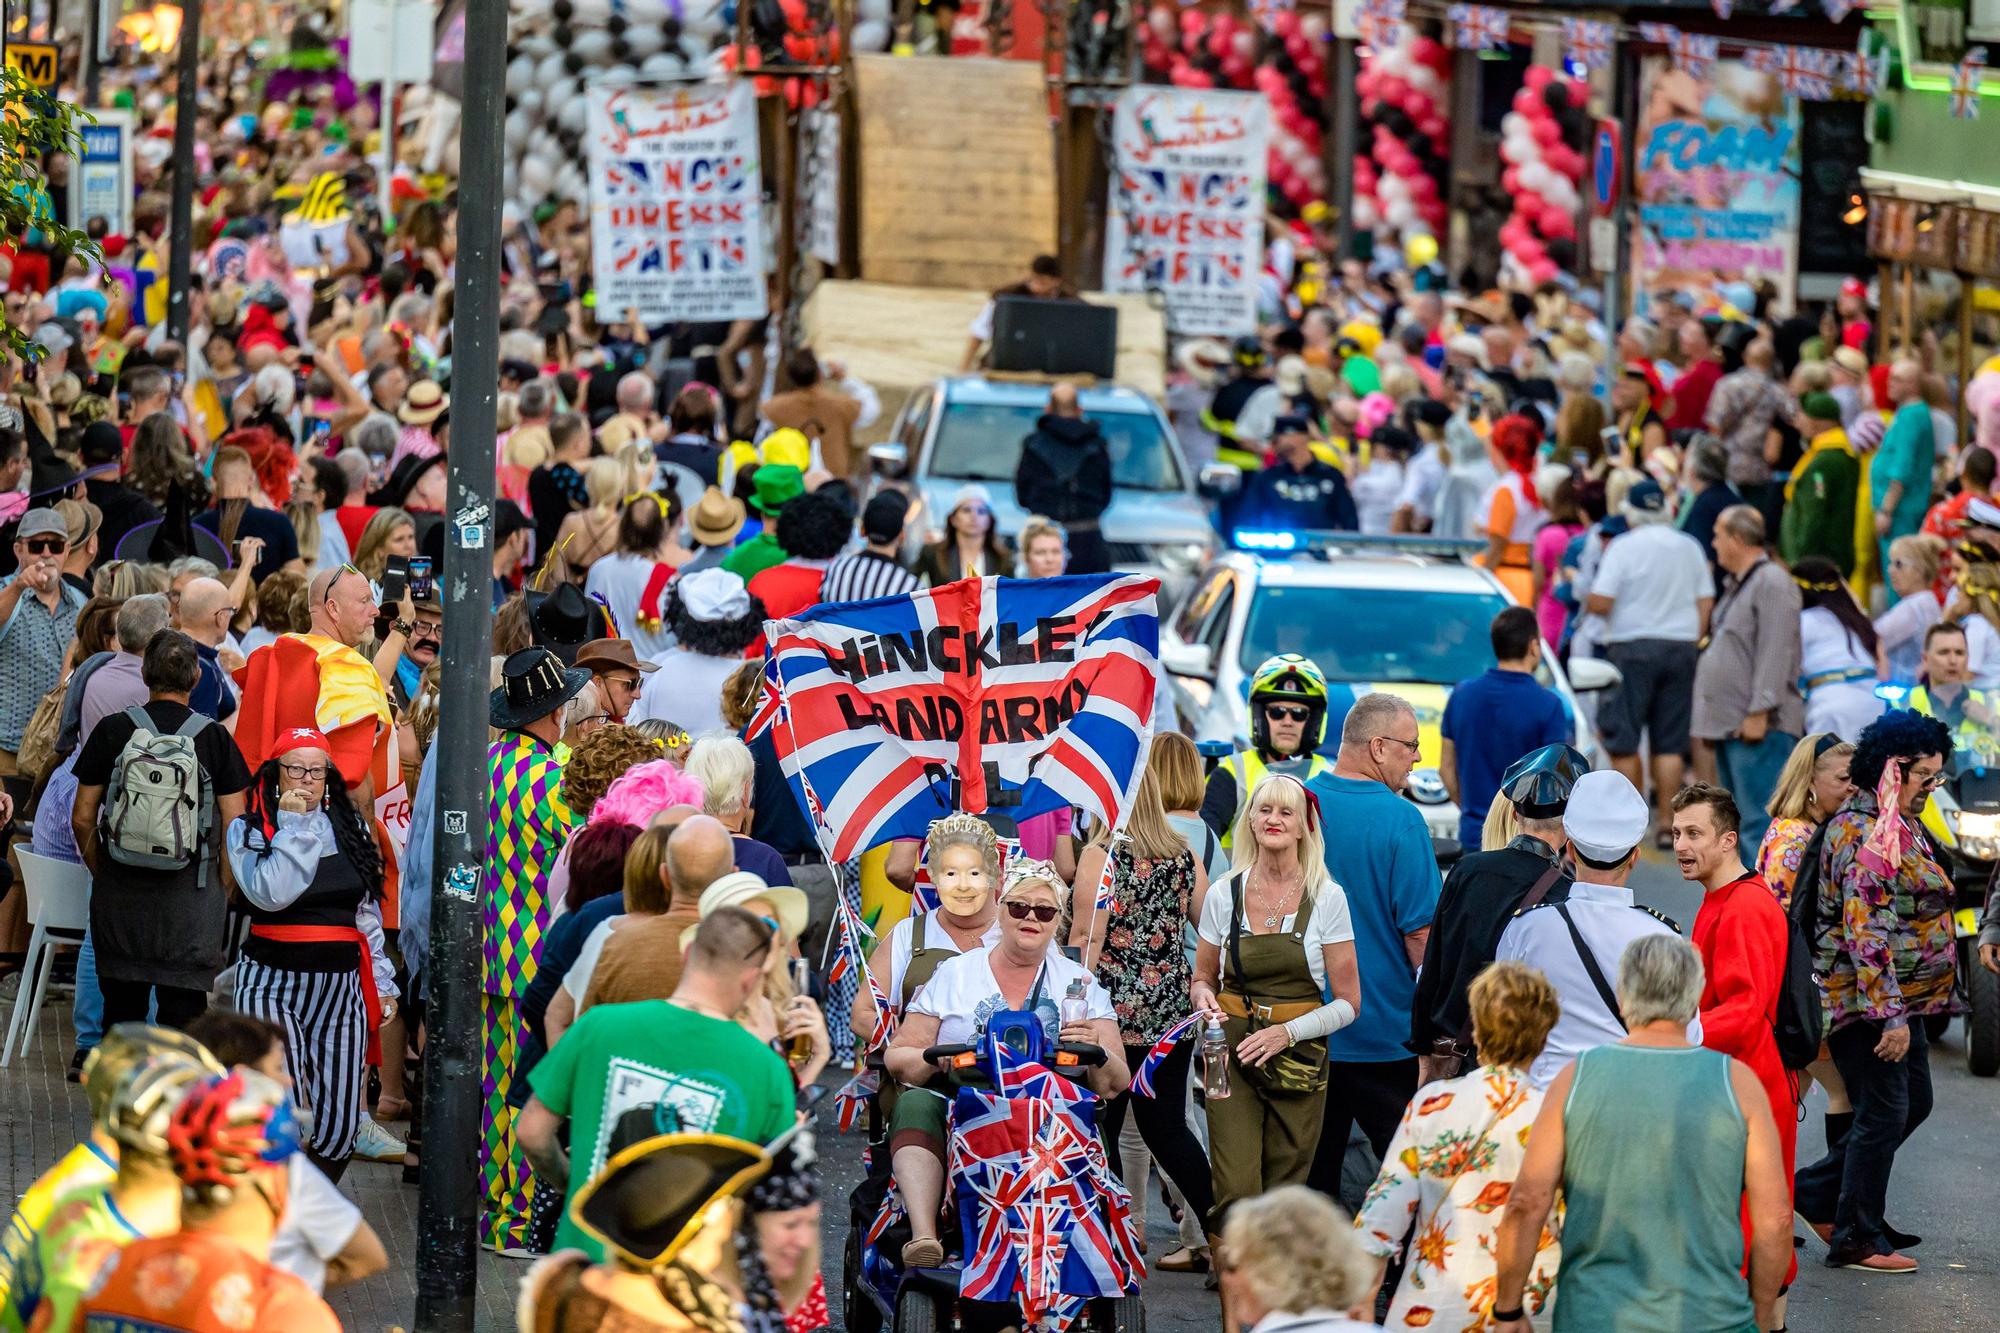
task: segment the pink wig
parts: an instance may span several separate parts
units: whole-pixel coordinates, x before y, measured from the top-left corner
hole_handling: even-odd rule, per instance
[[[645,828],[659,811],[677,805],[703,806],[705,797],[702,782],[664,758],[635,765],[613,781],[608,789],[592,810],[589,819],[590,826],[611,821]]]

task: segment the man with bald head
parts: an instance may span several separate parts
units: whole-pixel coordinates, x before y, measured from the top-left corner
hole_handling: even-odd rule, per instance
[[[1101,517],[1112,501],[1113,479],[1108,444],[1098,424],[1084,416],[1076,386],[1060,382],[1052,387],[1046,408],[1034,432],[1025,438],[1015,475],[1016,499],[1027,512],[1058,521],[1067,533],[1069,557],[1066,574],[1109,573],[1111,556],[1100,527]]]
[[[235,690],[220,659],[220,651],[237,610],[229,590],[217,579],[198,577],[189,581],[181,592],[179,611],[180,629],[194,641],[199,659],[199,679],[189,701],[193,710],[224,722],[238,707]]]
[[[1902,358],[1892,364],[1888,378],[1888,408],[1894,412],[1869,471],[1870,500],[1874,511],[1874,528],[1880,544],[1880,569],[1888,569],[1888,547],[1896,538],[1917,532],[1931,501],[1932,477],[1937,447],[1929,407],[1922,396],[1922,368],[1914,359]],[[1884,587],[1891,604],[1898,599],[1894,589]]]

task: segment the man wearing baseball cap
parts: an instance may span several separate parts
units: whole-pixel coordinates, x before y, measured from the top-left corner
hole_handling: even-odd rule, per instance
[[[1231,534],[1242,531],[1359,530],[1358,513],[1343,472],[1314,456],[1311,445],[1311,423],[1302,415],[1288,413],[1277,416],[1273,429],[1272,449],[1276,459],[1269,467],[1245,477],[1243,488],[1229,512]]]
[[[1583,774],[1572,785],[1561,823],[1575,862],[1575,878],[1563,900],[1546,899],[1519,912],[1502,932],[1495,958],[1524,962],[1541,970],[1557,991],[1562,1014],[1530,1071],[1530,1081],[1545,1088],[1565,1066],[1583,1051],[1622,1040],[1626,1033],[1612,985],[1625,949],[1633,940],[1656,933],[1678,934],[1678,927],[1669,919],[1636,903],[1627,883],[1648,828],[1648,806],[1633,784],[1616,771],[1598,770]],[[1689,1041],[1700,1043],[1699,1020],[1690,1026]]]
[[[62,516],[51,508],[32,509],[21,517],[12,546],[18,571],[0,580],[0,676],[9,686],[0,696],[0,776],[18,772],[16,757],[28,722],[39,700],[56,684],[86,594],[62,580],[62,568],[68,552],[68,530]]]
[[[827,570],[819,592],[822,602],[842,602],[898,595],[917,589],[918,578],[901,563],[900,548],[911,500],[905,492],[887,488],[870,498],[859,519],[864,549],[835,559]]]

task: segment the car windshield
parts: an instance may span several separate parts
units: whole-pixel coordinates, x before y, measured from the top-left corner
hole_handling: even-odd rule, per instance
[[[1273,654],[1298,653],[1315,661],[1329,680],[1345,682],[1418,682],[1452,684],[1482,673],[1492,662],[1487,625],[1509,603],[1498,593],[1439,592],[1386,587],[1261,586],[1243,629],[1239,660],[1246,676]]]
[[[956,479],[1013,483],[1024,438],[1034,430],[1043,408],[1035,403],[1018,405],[950,403],[943,414],[929,468],[931,475]],[[1138,412],[1087,411],[1086,415],[1099,424],[1108,442],[1115,484],[1121,488],[1154,491],[1175,491],[1184,488],[1179,462],[1155,415]]]

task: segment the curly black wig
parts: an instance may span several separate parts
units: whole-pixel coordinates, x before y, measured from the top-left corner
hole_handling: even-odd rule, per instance
[[[335,764],[328,762],[323,809],[332,825],[339,854],[358,873],[369,900],[380,902],[384,896],[385,869],[380,847]],[[269,852],[271,838],[276,829],[280,790],[280,760],[274,756],[256,770],[247,803],[251,837],[248,845],[261,856]]]
[[[1860,791],[1872,793],[1876,790],[1885,767],[1890,761],[1914,759],[1933,754],[1940,755],[1948,765],[1954,749],[1951,731],[1940,720],[1913,710],[1890,710],[1863,730],[1850,761],[1850,779]]]
[[[799,496],[784,506],[777,517],[775,535],[780,548],[792,558],[806,560],[827,560],[839,555],[853,531],[853,515],[837,496],[821,492],[813,492]]]
[[[681,597],[677,581],[668,588],[663,619],[681,645],[694,652],[713,657],[734,658],[742,656],[751,644],[761,638],[767,614],[764,604],[755,594],[747,594],[749,607],[743,616],[732,619],[711,621],[698,619],[688,612]]]

